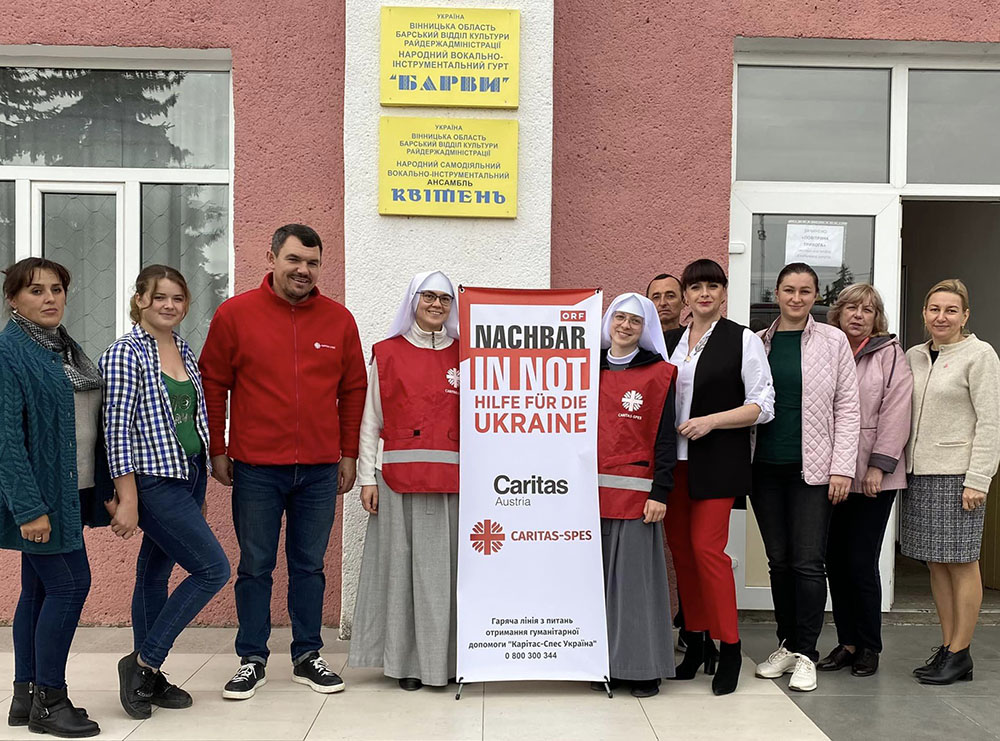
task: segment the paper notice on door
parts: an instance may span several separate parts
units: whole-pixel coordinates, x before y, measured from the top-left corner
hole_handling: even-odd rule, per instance
[[[840,268],[843,263],[845,238],[847,222],[798,220],[791,220],[787,223],[785,253],[785,263],[802,262],[814,267],[827,267]]]

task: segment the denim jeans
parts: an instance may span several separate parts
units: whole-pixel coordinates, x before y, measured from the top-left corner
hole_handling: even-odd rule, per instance
[[[143,533],[136,569],[136,579],[132,602],[132,615],[134,646],[146,663],[155,668],[161,666],[178,635],[227,582],[230,576],[230,566],[226,555],[201,512],[206,492],[206,470],[204,457],[200,455],[188,458],[188,480],[136,474],[139,505],[139,523]],[[189,573],[168,596],[168,583],[175,563]]]
[[[840,644],[870,649],[878,653],[882,652],[881,629],[881,583],[879,567],[879,557],[896,490],[882,491],[875,497],[868,497],[861,493],[851,493],[848,499],[835,507],[831,521],[827,553],[827,569],[835,623]]]
[[[754,463],[751,501],[764,544],[769,566],[771,588],[779,641],[784,641],[788,650],[805,655],[815,662],[820,658],[816,646],[822,628],[827,592],[825,562],[828,534],[833,506],[828,499],[828,485],[810,485],[803,482],[800,464],[781,465]]]
[[[241,555],[234,589],[239,627],[235,643],[236,653],[245,661],[255,660],[266,664],[269,653],[267,645],[271,629],[270,610],[274,570],[276,563],[282,517],[286,516],[285,550],[288,572],[288,606],[292,627],[291,656],[295,664],[322,647],[321,630],[325,585],[324,560],[334,520],[338,482],[338,464],[253,465],[234,460],[234,478],[232,498],[233,518]]]
[[[13,639],[15,666],[14,682],[33,682],[42,687],[65,688],[65,669],[69,651],[91,583],[91,575],[85,547],[68,553],[47,555],[21,553],[21,592],[13,620]]]

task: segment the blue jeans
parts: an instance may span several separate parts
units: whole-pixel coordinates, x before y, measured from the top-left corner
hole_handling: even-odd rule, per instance
[[[232,498],[233,517],[240,553],[235,590],[235,597],[239,627],[235,643],[236,652],[245,661],[253,660],[266,664],[269,653],[267,645],[271,629],[270,610],[273,580],[283,513],[287,519],[285,547],[289,581],[287,599],[292,628],[291,656],[295,664],[322,647],[321,630],[325,585],[324,560],[334,520],[338,482],[338,464],[253,465],[234,460],[234,478]]]
[[[137,561],[135,586],[132,602],[134,646],[146,663],[155,668],[162,666],[177,636],[228,581],[231,572],[228,558],[201,512],[206,492],[206,471],[204,457],[200,455],[188,458],[188,480],[136,474],[139,505],[139,524],[143,531],[143,538]],[[190,574],[168,596],[168,584],[175,562]]]
[[[14,682],[34,682],[42,687],[65,688],[65,669],[69,651],[91,583],[91,575],[85,547],[68,553],[47,555],[21,553],[21,592],[13,620],[13,639],[15,666]]]

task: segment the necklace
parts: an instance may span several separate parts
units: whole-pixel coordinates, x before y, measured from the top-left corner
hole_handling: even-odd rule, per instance
[[[702,351],[710,336],[713,329],[709,329],[700,339],[693,349],[689,349],[688,353],[683,362],[691,362],[692,358],[700,352]]]

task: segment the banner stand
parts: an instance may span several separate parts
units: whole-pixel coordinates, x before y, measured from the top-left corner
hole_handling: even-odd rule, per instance
[[[457,700],[468,682],[554,680],[599,682],[611,698],[603,564],[597,478],[597,424],[602,296],[596,289],[513,290],[460,286],[458,306],[460,322],[460,368],[454,383],[460,394],[460,480],[457,591]]]

